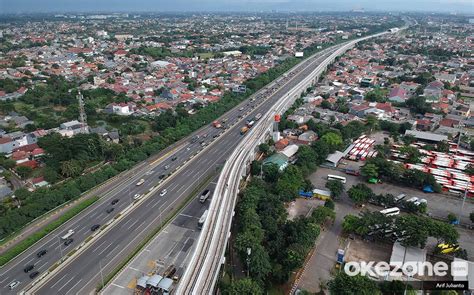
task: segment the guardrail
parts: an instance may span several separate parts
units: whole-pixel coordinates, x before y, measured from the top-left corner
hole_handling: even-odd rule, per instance
[[[249,132],[245,141],[241,141],[227,161],[219,178],[211,203],[208,216],[203,228],[194,254],[178,286],[177,294],[208,294],[212,293],[219,274],[220,267],[225,261],[224,253],[230,234],[230,229],[241,178],[245,175],[246,168],[253,157],[255,149],[265,138],[271,130],[273,123],[273,118],[275,114],[283,113],[310,85],[314,84],[325,68],[337,57],[356,44],[361,41],[380,36],[388,32],[384,32],[351,41],[333,48],[334,52],[316,67],[309,75],[305,77],[285,95],[282,96],[272,109],[268,110],[262,118]],[[292,81],[297,77],[303,74],[306,69],[316,63],[317,58],[288,81]]]

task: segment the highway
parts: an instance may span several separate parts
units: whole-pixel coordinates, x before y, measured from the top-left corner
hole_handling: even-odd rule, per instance
[[[179,206],[199,183],[221,166],[241,139],[240,128],[245,120],[271,108],[275,101],[274,91],[276,86],[270,85],[254,95],[255,101],[246,101],[224,115],[229,126],[223,135],[215,137],[225,131],[208,126],[197,132],[203,136],[195,144],[185,140],[163,152],[158,158],[141,164],[130,173],[121,177],[119,182],[105,187],[111,190],[104,194],[101,200],[26,251],[1,269],[0,278],[1,294],[12,294],[23,289],[33,281],[22,270],[27,264],[34,264],[40,275],[47,270],[75,247],[93,234],[90,229],[93,225],[107,223],[122,210],[131,204],[133,196],[137,193],[143,194],[159,183],[160,176],[174,170],[197,153],[188,163],[169,178],[165,179],[156,192],[142,201],[113,227],[111,226],[93,242],[92,246],[86,249],[42,284],[35,294],[64,294],[87,293],[95,289],[99,282],[100,264],[104,275],[108,273],[125,257],[133,250],[135,246],[165,219],[169,213]],[[74,230],[74,242],[65,248],[59,238],[70,229]],[[8,283],[18,279],[21,283],[17,288],[11,291],[7,289]],[[46,248],[49,252],[41,258],[36,258],[36,252]],[[281,91],[288,91],[292,86],[293,82],[284,85]],[[165,188],[169,191],[165,196],[159,196],[159,192]],[[140,178],[146,179],[142,186],[135,185]],[[296,67],[302,67],[313,60],[308,59]],[[112,207],[116,209],[109,214],[104,211]],[[118,204],[112,206],[111,201],[119,198]],[[209,145],[203,148],[201,144],[202,139]],[[276,83],[284,83],[281,77]],[[169,169],[165,170],[165,165],[170,165]],[[317,55],[324,55],[327,50]],[[178,158],[174,161],[170,160],[174,157]],[[204,138],[204,133],[209,135]]]
[[[287,85],[291,85],[290,90],[285,86],[280,88],[273,96],[277,98],[271,109],[267,110],[261,120],[251,130],[245,141],[241,142],[230,156],[223,169],[218,181],[209,210],[209,214],[201,234],[193,256],[178,286],[177,294],[212,294],[219,275],[220,268],[224,261],[224,255],[228,239],[241,179],[246,173],[246,169],[253,157],[257,146],[267,138],[271,133],[274,115],[283,113],[309,86],[313,85],[319,76],[333,60],[358,42],[385,34],[386,32],[343,43],[331,54],[317,60],[311,65],[296,73]]]

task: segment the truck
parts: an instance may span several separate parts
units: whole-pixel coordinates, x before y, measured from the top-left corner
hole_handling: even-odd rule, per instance
[[[70,229],[66,234],[61,237],[62,240],[66,240],[70,238],[74,233],[74,230]]]
[[[255,116],[254,120],[257,121],[261,119],[262,115],[263,114],[259,113]]]
[[[245,126],[241,128],[240,132],[242,135],[246,133],[247,132],[249,128],[246,126]]]
[[[215,121],[212,123],[213,127],[218,128],[222,128],[222,126],[220,122],[216,120],[217,121]]]
[[[255,124],[255,121],[252,120],[247,122],[247,127],[250,128]]]
[[[343,264],[344,260],[345,251],[342,249],[338,249],[337,254],[337,263],[339,264]]]

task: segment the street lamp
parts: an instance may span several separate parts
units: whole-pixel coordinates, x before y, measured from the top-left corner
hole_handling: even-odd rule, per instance
[[[11,196],[12,199],[17,201],[17,208],[20,208],[21,206],[21,202],[19,198],[15,198],[17,197],[14,195]]]
[[[247,248],[247,277],[249,277],[249,271],[250,257],[252,249],[251,248]]]

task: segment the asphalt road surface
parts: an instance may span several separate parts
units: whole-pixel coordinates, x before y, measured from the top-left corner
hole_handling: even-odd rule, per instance
[[[201,136],[197,142],[183,141],[163,152],[158,159],[143,163],[111,185],[105,186],[106,193],[102,196],[101,200],[46,237],[5,266],[0,269],[0,289],[2,294],[12,294],[21,290],[32,281],[22,268],[34,263],[34,271],[44,272],[63,256],[91,235],[91,227],[96,224],[104,224],[133,202],[133,195],[144,194],[160,182],[160,177],[169,173],[196,154],[184,167],[165,180],[160,189],[167,189],[167,194],[161,197],[158,192],[145,200],[124,218],[60,271],[39,290],[38,294],[80,294],[92,292],[100,281],[100,265],[103,274],[107,274],[115,268],[135,247],[140,242],[185,200],[197,185],[215,172],[241,139],[240,130],[246,120],[252,118],[258,113],[267,111],[280,97],[284,95],[312,70],[313,66],[296,75],[295,80],[290,76],[278,79],[282,86],[278,89],[268,90],[271,86],[253,96],[255,101],[247,100],[224,115],[226,131],[208,126],[198,131]],[[70,229],[74,230],[73,243],[64,247],[61,237]],[[20,281],[20,285],[11,292],[8,288],[8,284],[15,280]],[[36,253],[44,248],[49,251],[44,257],[37,258]],[[140,187],[135,184],[142,178],[146,181]],[[114,211],[108,214],[106,210],[113,207]],[[115,205],[110,204],[114,199],[119,199]],[[310,63],[309,59],[303,63]]]

